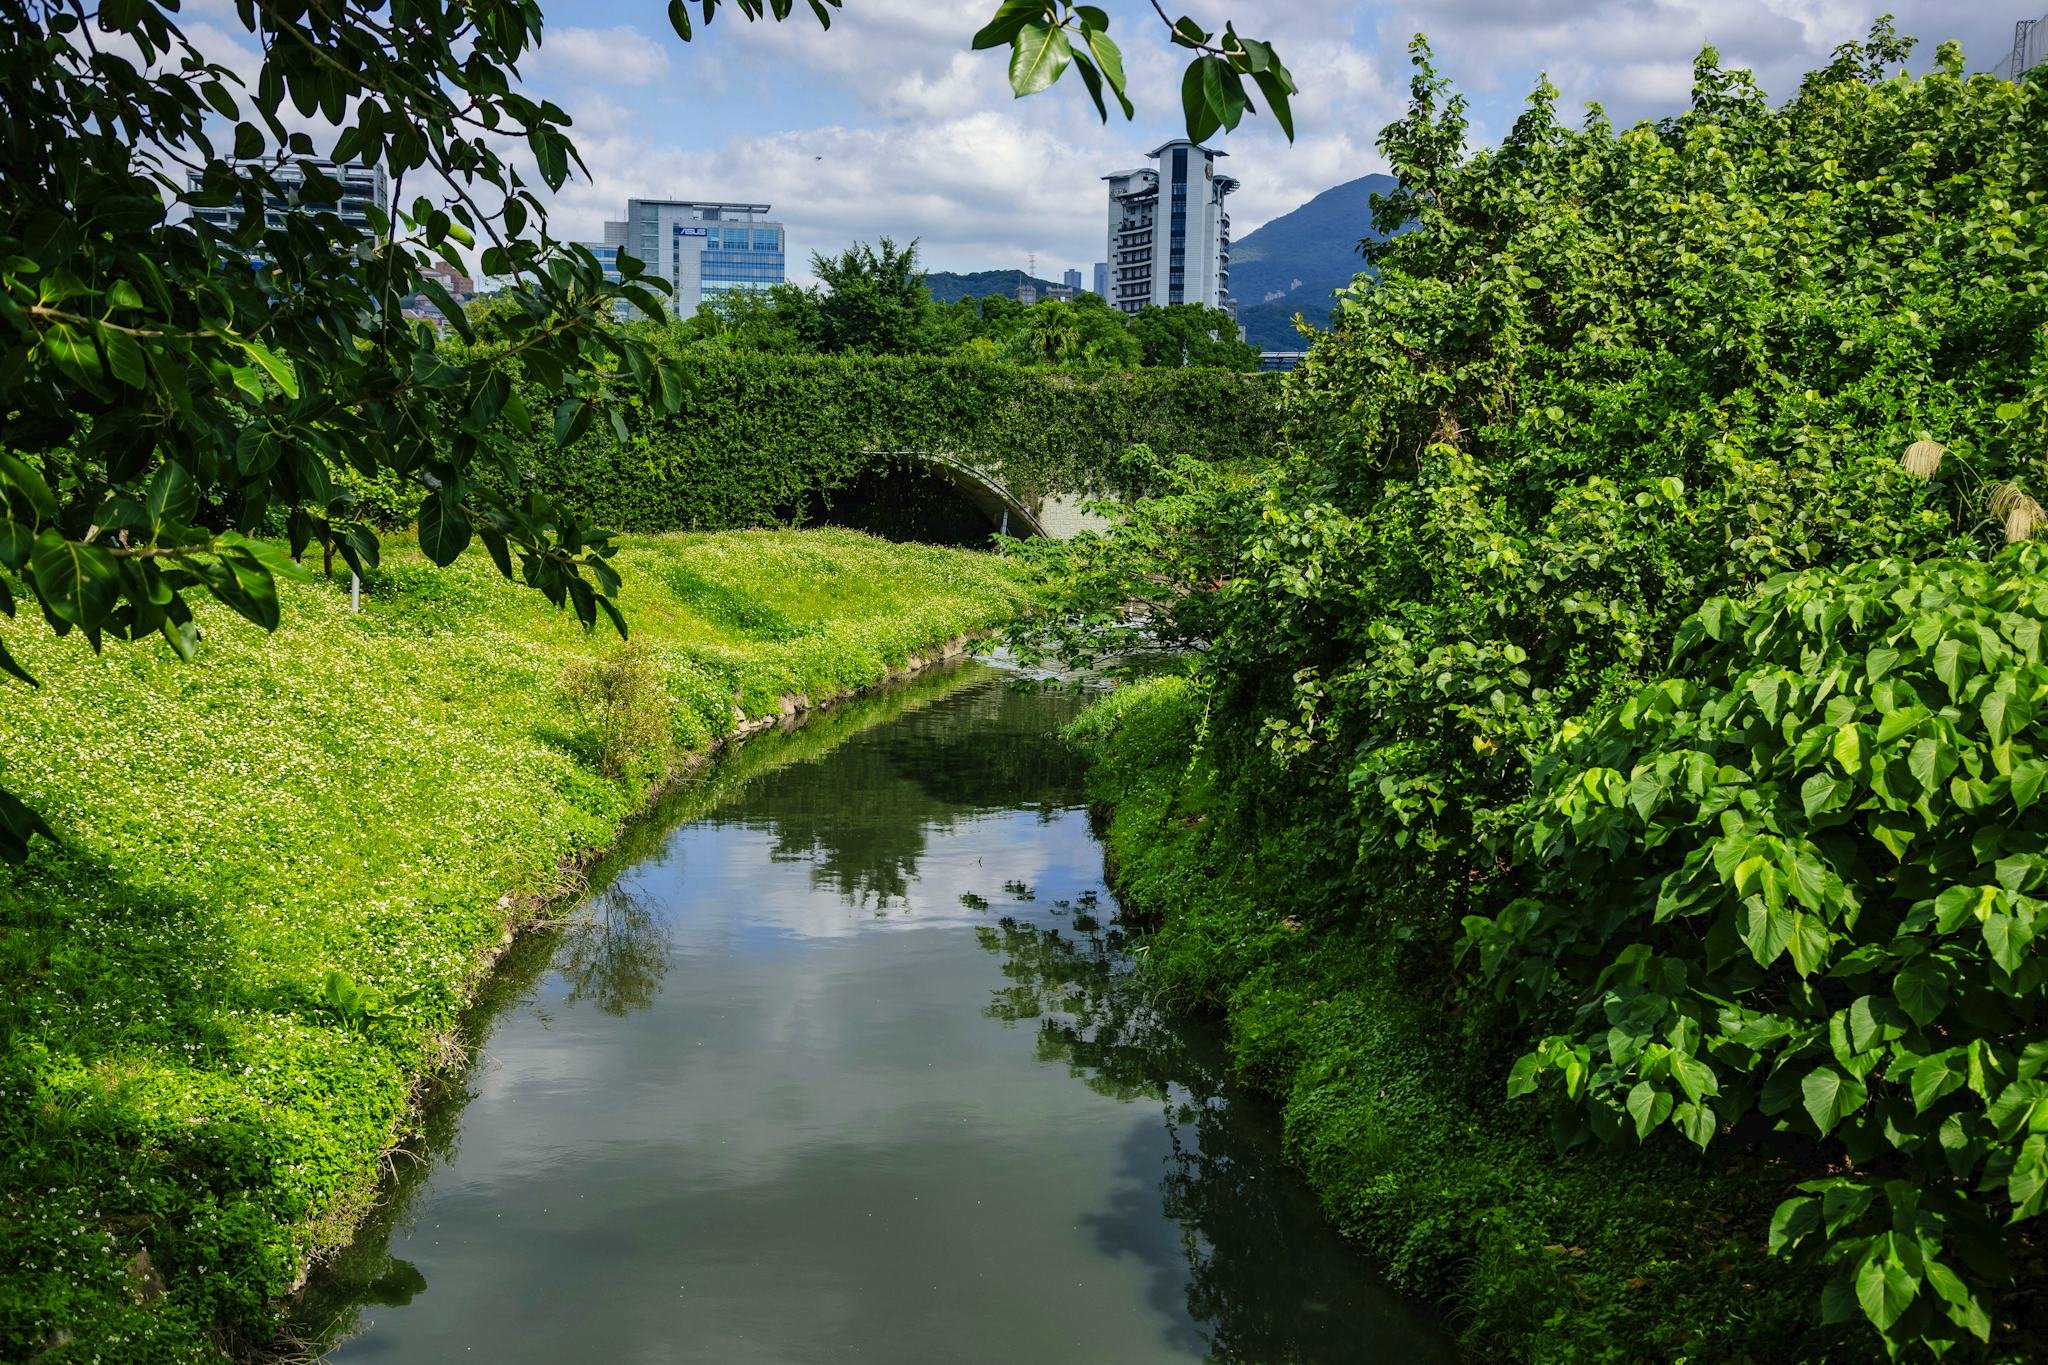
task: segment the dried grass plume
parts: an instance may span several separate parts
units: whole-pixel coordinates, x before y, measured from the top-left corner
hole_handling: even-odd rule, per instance
[[[2048,511],[2016,485],[2010,482],[2001,482],[1992,488],[1988,502],[1990,514],[2004,523],[2006,543],[2011,544],[2031,539],[2044,524],[2048,524]]]
[[[1947,450],[1941,443],[1931,440],[1919,440],[1908,446],[1901,457],[1900,463],[1907,472],[1923,480],[1930,480],[1939,467]]]

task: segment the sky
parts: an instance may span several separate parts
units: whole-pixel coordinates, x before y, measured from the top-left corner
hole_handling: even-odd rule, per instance
[[[1177,86],[1186,53],[1170,46],[1149,0],[1100,0],[1125,55],[1137,120],[1101,122],[1072,71],[1046,94],[1013,100],[1006,79],[1007,51],[971,52],[970,37],[995,9],[995,0],[847,0],[827,33],[800,3],[789,22],[748,23],[731,4],[686,44],[668,27],[664,0],[543,0],[543,47],[522,66],[524,89],[566,108],[588,171],[552,198],[551,227],[558,238],[596,239],[632,196],[765,202],[787,227],[791,279],[809,283],[808,256],[879,238],[915,239],[930,270],[1037,268],[1047,278],[1102,258],[1106,211],[1101,175],[1141,164],[1146,151],[1182,132]],[[1168,12],[1271,41],[1300,85],[1292,146],[1263,112],[1211,141],[1242,186],[1230,203],[1235,238],[1344,180],[1387,169],[1373,142],[1407,102],[1409,38],[1426,31],[1443,74],[1471,99],[1474,141],[1498,141],[1542,73],[1560,88],[1565,112],[1599,100],[1617,125],[1680,110],[1688,95],[1693,57],[1709,42],[1779,98],[1884,12],[1921,41],[1914,67],[1930,65],[1937,41],[1960,39],[1971,70],[1989,69],[2010,49],[2014,19],[2038,14],[2048,0],[1172,0]],[[241,66],[231,0],[187,0],[185,26],[211,52]]]

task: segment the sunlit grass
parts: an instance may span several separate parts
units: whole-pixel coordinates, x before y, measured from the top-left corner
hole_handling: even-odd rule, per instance
[[[7,645],[45,685],[33,693],[11,683],[0,719],[0,780],[45,814],[63,844],[0,874],[0,1359],[26,1359],[71,1335],[64,1359],[191,1360],[212,1350],[219,1331],[260,1334],[307,1255],[342,1233],[374,1189],[378,1157],[405,1121],[411,1083],[433,1063],[476,974],[517,910],[561,884],[562,870],[608,845],[645,800],[658,763],[627,779],[607,778],[558,685],[567,660],[618,647],[499,577],[480,554],[440,571],[395,545],[352,616],[342,584],[292,585],[275,636],[210,610],[200,659],[187,666],[157,643],[92,650],[25,621],[4,628]],[[1008,566],[988,557],[819,530],[634,538],[620,555],[623,612],[658,664],[671,702],[673,753],[701,749],[792,692],[818,698],[877,681],[914,650],[1008,617],[1020,596]],[[373,1009],[339,1012],[322,984],[333,971],[372,995]],[[168,1292],[154,1299],[131,1267],[142,1250]]]

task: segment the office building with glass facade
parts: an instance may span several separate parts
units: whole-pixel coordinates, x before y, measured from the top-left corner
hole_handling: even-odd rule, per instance
[[[616,257],[621,250],[639,260],[649,273],[667,280],[672,290],[671,303],[678,318],[692,317],[703,302],[731,289],[763,290],[786,281],[784,225],[767,219],[768,204],[630,199],[624,220],[605,223],[605,241],[585,244],[607,269],[608,278],[616,278]]]
[[[1149,165],[1108,175],[1107,298],[1118,310],[1133,314],[1148,305],[1195,303],[1235,312],[1228,291],[1230,223],[1224,199],[1239,186],[1235,179],[1216,172],[1216,159],[1227,154],[1177,139],[1152,150]]]

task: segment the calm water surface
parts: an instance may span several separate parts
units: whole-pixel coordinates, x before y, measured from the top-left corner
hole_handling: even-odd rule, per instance
[[[604,870],[576,928],[526,941],[495,984],[499,1000],[468,1076],[433,1110],[384,1210],[306,1295],[302,1329],[349,1362],[1073,1362],[1449,1360],[1443,1339],[1327,1230],[1300,1181],[1280,1162],[1274,1109],[1228,1085],[1215,1031],[1152,1011],[1129,963],[1081,801],[1080,766],[1056,735],[1079,704],[1065,695],[1017,692],[995,671],[977,666],[824,717],[794,735],[759,738],[677,798]]]

